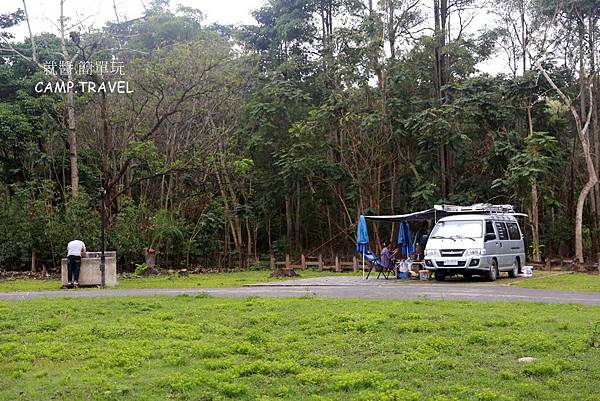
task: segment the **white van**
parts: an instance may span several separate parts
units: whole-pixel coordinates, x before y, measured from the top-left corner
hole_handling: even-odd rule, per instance
[[[489,214],[462,214],[445,217],[439,220],[432,231],[428,239],[425,250],[425,264],[427,269],[434,271],[436,280],[442,281],[447,277],[459,274],[467,278],[476,275],[483,275],[490,281],[495,281],[501,272],[508,272],[509,277],[516,277],[525,263],[525,250],[522,232],[516,219],[512,214],[502,213],[491,213]]]

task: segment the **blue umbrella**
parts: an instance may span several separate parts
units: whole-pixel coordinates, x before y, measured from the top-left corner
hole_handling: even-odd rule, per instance
[[[362,253],[363,257],[363,277],[364,279],[365,265],[365,255],[368,251],[368,247],[369,239],[367,225],[364,215],[360,215],[357,229],[356,240],[356,248],[357,252]]]
[[[356,240],[356,251],[359,253],[366,253],[368,249],[369,238],[368,233],[367,224],[364,216],[360,215],[357,229]]]
[[[413,244],[411,238],[410,228],[407,222],[403,220],[399,227],[397,240],[397,244],[401,246],[402,255],[403,254],[407,255],[407,257],[414,252]]]

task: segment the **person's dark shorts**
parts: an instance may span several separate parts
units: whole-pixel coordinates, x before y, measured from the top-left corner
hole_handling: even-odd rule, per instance
[[[81,257],[79,256],[69,255],[67,258],[68,281],[70,283],[74,281],[78,281],[79,280],[79,276],[81,261]]]

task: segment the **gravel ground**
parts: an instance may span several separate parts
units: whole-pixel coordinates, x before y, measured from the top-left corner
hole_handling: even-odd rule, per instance
[[[504,301],[587,304],[600,306],[600,293],[589,293],[569,291],[544,290],[512,287],[501,283],[494,285],[483,283],[456,282],[450,283],[422,282],[417,281],[407,282],[392,280],[374,279],[364,280],[360,277],[338,276],[295,280],[256,284],[238,288],[171,289],[131,289],[113,290],[91,289],[26,292],[0,293],[0,300],[25,300],[37,298],[119,297],[130,296],[157,296],[198,295],[202,294],[221,297],[246,297],[250,296],[267,297],[305,297],[338,298],[390,299],[448,299],[478,301]]]

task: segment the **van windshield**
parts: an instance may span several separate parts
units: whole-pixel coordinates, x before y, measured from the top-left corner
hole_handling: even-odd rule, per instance
[[[482,221],[478,220],[454,220],[450,221],[442,221],[437,223],[431,234],[431,238],[478,238],[482,237],[483,229]]]

